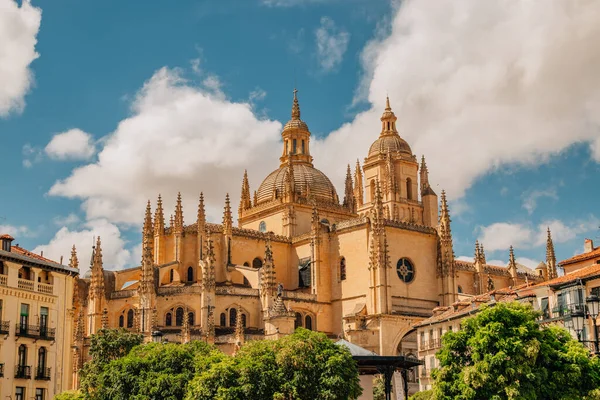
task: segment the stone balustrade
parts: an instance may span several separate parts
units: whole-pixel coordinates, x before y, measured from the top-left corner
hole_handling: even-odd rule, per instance
[[[23,290],[34,291],[34,281],[22,279],[18,279],[18,283],[17,286],[18,288]]]
[[[51,284],[38,283],[38,292],[46,294],[53,294],[53,285]]]
[[[0,286],[7,286],[7,275],[0,275]]]

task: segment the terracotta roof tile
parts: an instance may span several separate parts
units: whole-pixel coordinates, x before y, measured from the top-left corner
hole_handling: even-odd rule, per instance
[[[8,234],[2,234],[4,235],[0,235],[0,240],[4,239],[13,240],[15,239],[10,235]]]
[[[600,247],[596,248],[590,252],[579,254],[563,261],[559,262],[559,265],[566,265],[595,258],[600,258]]]
[[[55,261],[44,257],[38,254],[33,253],[29,251],[18,246],[11,246],[11,252],[12,252],[26,256],[32,258],[42,261],[44,261],[58,264],[59,263]]]
[[[588,267],[585,267],[568,274],[555,278],[551,280],[547,281],[531,286],[531,288],[545,286],[549,286],[568,283],[574,281],[579,278],[583,278],[595,275],[600,273],[600,264],[595,264]]]

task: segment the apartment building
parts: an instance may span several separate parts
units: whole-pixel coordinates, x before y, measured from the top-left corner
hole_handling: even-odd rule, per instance
[[[52,399],[54,395],[70,387],[73,375],[71,361],[72,307],[74,278],[79,273],[76,268],[65,266],[30,252],[18,246],[12,246],[13,237],[5,234],[0,237],[0,398],[16,400],[34,399],[39,400]]]

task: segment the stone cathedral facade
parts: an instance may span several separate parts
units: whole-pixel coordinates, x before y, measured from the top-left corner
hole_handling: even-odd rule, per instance
[[[323,332],[334,338],[343,338],[383,355],[416,354],[416,335],[411,325],[432,315],[433,308],[452,305],[463,294],[479,294],[494,288],[506,287],[556,276],[556,260],[536,272],[517,266],[511,251],[511,262],[505,267],[487,265],[483,245],[476,244],[475,262],[458,262],[454,257],[450,213],[444,191],[439,198],[430,185],[424,156],[419,163],[409,145],[398,133],[395,116],[388,101],[379,123],[373,121],[373,141],[362,164],[357,161],[353,174],[348,164],[343,197],[339,197],[334,186],[324,173],[315,168],[310,151],[310,130],[302,118],[295,90],[291,118],[282,131],[282,150],[279,166],[253,191],[244,172],[236,227],[229,196],[225,198],[222,222],[218,224],[206,220],[203,198],[201,193],[197,211],[184,213],[179,195],[173,216],[167,225],[160,195],[153,213],[148,202],[143,227],[143,255],[140,267],[117,271],[104,270],[101,239],[97,238],[89,275],[77,281],[74,289],[73,378],[77,387],[77,371],[86,359],[89,336],[102,327],[121,327],[142,333],[150,339],[153,332],[160,331],[168,341],[206,340],[231,353],[249,340],[277,338],[291,333],[299,326]],[[73,250],[70,266],[78,268],[77,254]]]

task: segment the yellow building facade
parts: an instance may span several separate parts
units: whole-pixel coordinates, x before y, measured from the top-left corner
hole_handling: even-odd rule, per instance
[[[100,237],[95,247],[89,275],[78,281],[74,300],[75,314],[73,362],[74,372],[86,358],[86,344],[89,336],[102,327],[122,327],[143,333],[149,340],[153,332],[160,331],[169,341],[206,340],[231,353],[247,340],[279,338],[300,326],[323,332],[334,338],[340,337],[382,355],[416,355],[417,343],[413,324],[431,316],[433,308],[452,305],[461,293],[481,294],[488,291],[488,286],[504,287],[542,278],[533,272],[486,265],[484,249],[478,245],[475,263],[459,262],[454,259],[450,214],[444,191],[439,200],[429,183],[428,172],[424,157],[419,161],[397,130],[396,118],[388,102],[379,122],[374,121],[373,141],[362,164],[357,162],[353,172],[348,164],[343,196],[339,196],[329,178],[314,166],[310,150],[310,130],[301,117],[297,95],[294,91],[291,119],[282,130],[282,150],[279,164],[253,191],[244,172],[236,227],[228,194],[225,201],[222,223],[207,222],[202,193],[192,218],[186,211],[186,225],[180,195],[172,217],[167,226],[160,196],[153,212],[148,202],[143,228],[143,253],[141,266],[121,271],[104,270]]]
[[[70,351],[73,327],[72,308],[72,293],[78,270],[60,264],[12,245],[13,238],[7,234],[0,236],[0,398],[18,400],[33,399],[37,400],[52,399],[54,395],[72,387],[72,359]]]

